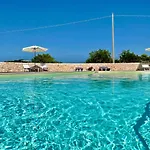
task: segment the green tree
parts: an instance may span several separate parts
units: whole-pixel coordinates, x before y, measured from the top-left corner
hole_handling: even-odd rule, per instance
[[[89,57],[86,61],[86,63],[108,63],[112,62],[111,55],[109,51],[108,50],[100,49],[99,50],[90,52],[89,55]]]
[[[41,63],[56,63],[57,62],[51,55],[47,54],[39,54],[33,58],[32,61],[32,62]]]
[[[115,59],[115,63],[120,63],[120,60],[119,59]]]
[[[146,54],[142,54],[140,57],[141,62],[149,62],[150,61],[150,57]]]
[[[134,53],[129,50],[124,50],[120,55],[120,62],[128,63],[133,62],[139,62],[140,61],[140,57]]]

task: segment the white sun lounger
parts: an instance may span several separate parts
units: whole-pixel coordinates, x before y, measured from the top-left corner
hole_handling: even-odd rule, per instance
[[[145,72],[145,70],[150,70],[150,66],[148,64],[144,64],[143,63],[142,68]]]
[[[48,68],[46,64],[42,63],[41,62],[40,67],[41,67],[43,71],[48,71]]]
[[[24,72],[29,71],[30,73],[30,66],[27,64],[23,64]]]

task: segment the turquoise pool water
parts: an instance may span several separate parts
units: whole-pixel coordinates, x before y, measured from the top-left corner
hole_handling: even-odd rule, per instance
[[[24,75],[0,76],[0,149],[23,150],[146,150],[150,149],[150,74],[132,73],[123,73],[87,74],[77,73],[79,74],[55,75]]]

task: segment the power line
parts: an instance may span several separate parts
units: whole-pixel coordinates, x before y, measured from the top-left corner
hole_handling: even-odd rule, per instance
[[[109,15],[111,16],[106,16],[94,18],[90,19],[77,21],[71,22],[60,24],[45,26],[38,27],[32,28],[20,29],[16,30],[12,30],[0,32],[0,34],[8,33],[19,32],[30,31],[43,29],[50,28],[58,27],[77,24],[88,22],[99,20],[107,18],[111,18],[113,16]],[[150,15],[116,15],[113,17],[137,17],[150,18]]]
[[[116,15],[114,16],[121,17],[148,17],[149,19],[150,15]]]
[[[112,16],[102,16],[104,17],[99,17],[90,19],[77,21],[73,22],[70,22],[62,24],[58,24],[54,25],[44,26],[33,28],[22,29],[16,30],[12,30],[8,31],[0,32],[0,34],[7,33],[17,32],[30,31],[42,29],[51,28],[64,26],[76,24],[87,22],[98,20],[105,19],[105,18],[109,18]]]

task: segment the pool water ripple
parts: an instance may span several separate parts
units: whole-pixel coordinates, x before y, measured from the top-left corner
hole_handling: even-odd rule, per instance
[[[32,149],[39,150],[43,149],[50,150],[98,150],[96,149],[105,150],[141,150],[145,149],[148,150],[150,145],[150,122],[149,111],[147,110],[144,123],[136,130],[134,130],[145,111],[146,104],[150,102],[150,96],[149,92],[150,88],[149,83],[149,79],[142,75],[136,75],[135,79],[130,76],[125,78],[113,76],[97,76],[93,75],[80,77],[76,76],[77,77],[72,76],[55,78],[47,77],[32,78],[24,77],[17,79],[1,79],[0,82],[0,139],[0,149],[8,149],[19,150]],[[144,141],[141,139],[136,131],[140,133]]]

